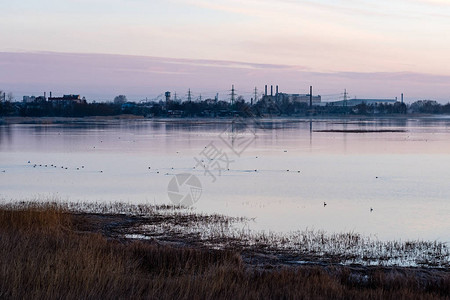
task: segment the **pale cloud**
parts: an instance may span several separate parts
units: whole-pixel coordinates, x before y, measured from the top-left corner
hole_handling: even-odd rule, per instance
[[[426,5],[430,5],[442,7],[450,7],[450,2],[447,0],[412,0],[415,2],[420,3]]]
[[[274,17],[277,13],[281,13],[286,17],[291,17],[295,16],[300,17],[307,18],[309,13],[316,15],[328,15],[336,17],[347,17],[354,18],[359,16],[363,16],[371,18],[388,18],[399,17],[407,19],[416,19],[421,16],[430,14],[427,10],[418,9],[410,4],[418,3],[433,9],[433,6],[450,6],[450,3],[446,0],[391,0],[369,1],[344,1],[340,0],[336,1],[326,0],[319,1],[303,0],[248,0],[244,1],[232,0],[170,0],[172,1],[200,7],[213,10],[256,17]],[[442,11],[441,16],[447,16]],[[437,14],[437,12],[433,12],[432,14]]]
[[[234,1],[235,0],[230,0],[225,2],[219,1],[194,0],[171,0],[174,2],[179,2],[212,10],[222,11],[225,12],[237,14],[251,15],[255,15],[256,10],[251,10],[247,8],[247,5],[237,5],[240,4]]]
[[[27,51],[42,51],[121,54],[186,59],[178,61],[171,59],[161,68],[135,69],[135,72],[174,75],[190,74],[190,68],[218,68],[223,72],[241,71],[250,74],[265,72],[265,76],[270,77],[270,73],[302,71],[321,73],[351,72],[355,73],[394,72],[428,73],[438,75],[450,75],[450,40],[446,38],[450,29],[450,3],[442,0],[381,0],[377,1],[361,0],[201,0],[110,0],[45,0],[39,1],[23,0],[0,3],[0,34],[3,42],[0,46],[0,52],[18,48]],[[177,66],[177,70],[167,70],[168,65]],[[122,73],[132,71],[124,67]],[[217,82],[223,81],[217,76]]]
[[[0,87],[4,90],[12,91],[19,98],[23,95],[32,94],[37,95],[49,90],[56,94],[79,93],[91,100],[111,100],[117,93],[125,93],[132,101],[159,95],[167,90],[178,93],[181,98],[189,88],[197,95],[201,94],[205,97],[213,97],[217,91],[221,97],[228,97],[228,90],[233,83],[239,94],[249,99],[255,86],[262,92],[265,84],[279,85],[282,92],[298,93],[307,92],[309,85],[313,85],[317,94],[338,94],[346,87],[350,94],[362,97],[386,97],[393,98],[403,93],[411,100],[431,98],[446,102],[450,99],[449,76],[426,74],[413,72],[314,72],[295,65],[256,64],[244,62],[180,59],[138,56],[64,53],[0,53],[0,65],[2,69],[0,76]]]

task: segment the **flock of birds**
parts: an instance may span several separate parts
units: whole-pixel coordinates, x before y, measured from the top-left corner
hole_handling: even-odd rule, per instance
[[[47,165],[49,164],[33,164],[33,168],[39,167],[52,168],[58,168],[58,166],[53,164]],[[85,167],[83,164],[81,167],[77,167],[76,170],[84,169]],[[68,170],[69,168],[64,166],[60,166],[61,170],[62,169]],[[324,200],[323,205],[324,208],[325,206],[326,208],[327,204]],[[370,212],[373,212],[373,208],[371,206],[370,208]],[[151,166],[148,166],[148,169],[151,170]],[[103,173],[102,169],[98,172]],[[161,171],[156,171],[157,174],[161,173],[159,172]],[[31,164],[31,161],[28,161],[28,164]],[[256,169],[253,171],[257,172],[258,170]],[[285,171],[289,172],[290,170],[288,169]],[[5,169],[1,172],[5,173]],[[169,173],[166,173],[166,175],[169,175]],[[174,170],[173,166],[171,169]],[[298,171],[296,172],[300,173],[300,171]],[[258,156],[255,157],[258,158]],[[192,168],[195,169],[195,167]],[[228,171],[230,170],[229,168]]]
[[[59,166],[52,164],[33,164],[33,168],[41,167],[48,168],[59,168]],[[65,166],[60,166],[61,170],[62,169],[68,170],[70,168]],[[84,164],[83,166],[74,168],[77,170],[83,169],[85,168]],[[28,164],[31,164],[31,161],[28,161]],[[103,173],[103,171],[101,170],[98,172]]]

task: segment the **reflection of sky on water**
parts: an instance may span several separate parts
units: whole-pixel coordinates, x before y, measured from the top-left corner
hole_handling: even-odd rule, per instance
[[[381,238],[420,238],[450,241],[450,184],[450,119],[429,119],[342,120],[338,119],[307,121],[283,121],[265,122],[253,128],[257,138],[239,157],[230,150],[218,136],[226,129],[249,135],[237,122],[234,127],[223,121],[197,121],[184,124],[182,120],[158,121],[129,121],[85,122],[66,124],[0,126],[0,196],[4,201],[36,197],[55,196],[63,200],[116,201],[168,203],[167,185],[173,174],[191,172],[200,177],[204,188],[202,197],[195,206],[202,211],[257,217],[251,227],[279,231],[287,231],[308,228],[324,229],[328,231],[352,231],[376,235]],[[230,170],[224,170],[214,183],[201,169],[194,160],[211,141],[231,158]],[[344,130],[363,130],[400,129],[406,132],[380,133],[354,133],[314,132],[318,130]]]

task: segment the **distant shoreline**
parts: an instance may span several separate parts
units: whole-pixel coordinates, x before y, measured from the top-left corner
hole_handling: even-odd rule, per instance
[[[129,115],[119,115],[115,116],[107,116],[73,117],[0,117],[0,124],[49,124],[68,123],[72,122],[95,121],[122,120],[142,120],[147,118],[141,116]]]
[[[238,119],[251,119],[253,118],[230,117],[205,118],[199,117],[195,118],[191,117],[187,118],[162,118],[156,117],[150,118],[142,116],[123,114],[124,115],[108,116],[71,117],[0,117],[0,125],[17,124],[42,124],[40,125],[51,124],[76,123],[102,121],[116,121],[131,120],[135,121],[144,120],[148,120],[170,122],[181,122],[204,121],[213,121],[217,122],[222,121],[226,122]],[[294,117],[290,116],[270,117],[258,117],[254,119],[265,121],[285,121],[306,121],[329,120],[381,120],[385,119],[389,120],[398,119],[396,120],[417,119],[450,119],[450,115],[422,114],[412,114],[402,115],[395,114],[391,115],[346,115],[338,116],[334,115],[326,116],[304,116]]]

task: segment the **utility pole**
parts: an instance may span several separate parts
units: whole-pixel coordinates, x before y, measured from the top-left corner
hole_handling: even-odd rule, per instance
[[[188,94],[188,102],[191,102],[192,98],[192,96],[190,88],[189,87]]]
[[[231,105],[233,105],[235,101],[235,92],[234,85],[232,85],[231,96]]]
[[[346,89],[344,91],[344,106],[347,107],[347,97],[348,95]]]

